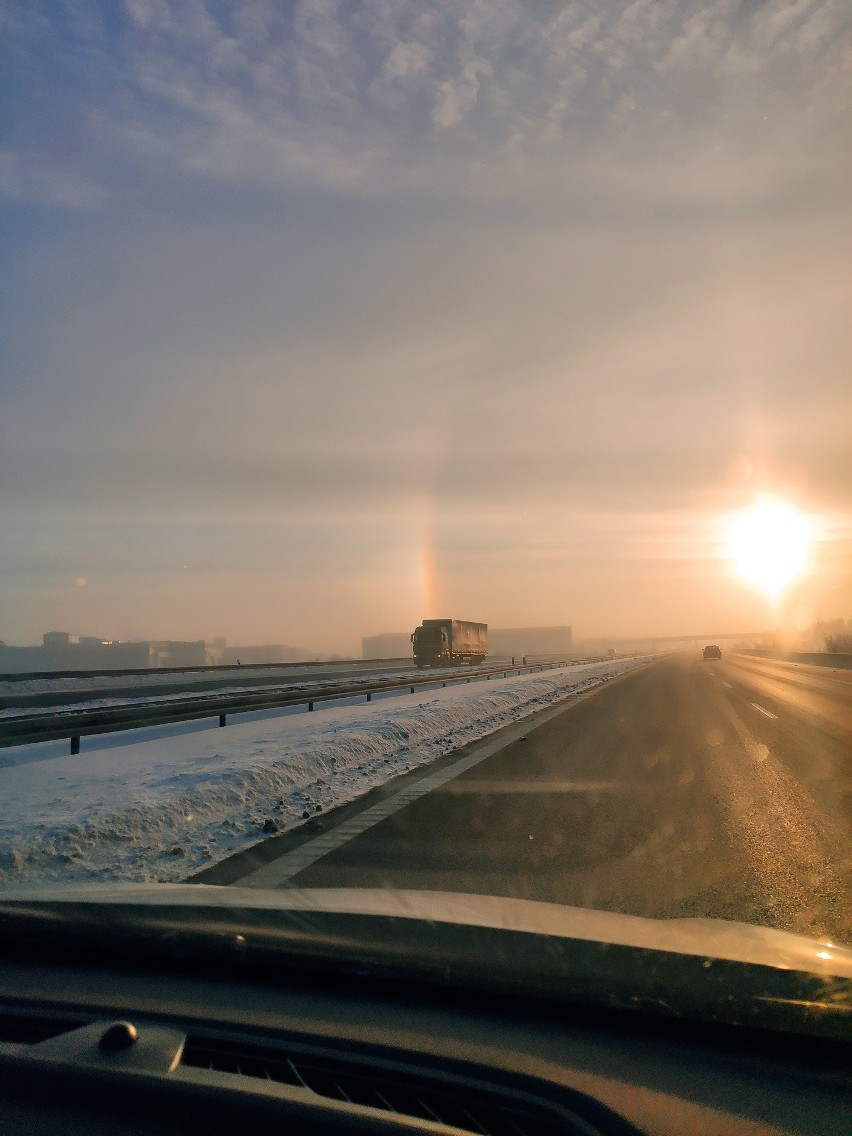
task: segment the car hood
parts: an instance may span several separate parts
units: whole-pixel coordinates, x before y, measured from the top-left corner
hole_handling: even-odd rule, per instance
[[[425,891],[366,889],[269,890],[189,884],[106,884],[0,890],[0,952],[28,959],[46,955],[53,964],[65,965],[70,956],[108,965],[189,966],[195,974],[205,966],[225,967],[229,976],[262,974],[276,981],[337,981],[428,986],[432,997],[445,990],[523,997],[548,1012],[558,1005],[633,1012],[846,1039],[852,1019],[852,950],[825,940],[742,923],[700,919],[660,920],[512,898]]]
[[[747,923],[703,918],[658,919],[515,898],[433,891],[345,888],[267,890],[196,884],[73,884],[0,891],[0,907],[12,904],[97,904],[169,909],[202,908],[210,911],[267,913],[262,922],[269,927],[271,914],[277,912],[355,915],[477,927],[689,955],[708,960],[727,960],[852,979],[852,950],[833,941]]]

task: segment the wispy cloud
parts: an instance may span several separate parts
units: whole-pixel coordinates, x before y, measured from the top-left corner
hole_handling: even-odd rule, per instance
[[[19,53],[28,67],[44,67],[43,45],[58,36],[72,66],[88,68],[88,83],[101,94],[105,119],[87,123],[121,162],[142,164],[154,153],[167,157],[175,174],[279,188],[310,185],[357,193],[377,193],[410,185],[448,193],[513,192],[552,184],[555,170],[569,183],[606,151],[615,166],[652,158],[658,168],[702,161],[722,137],[716,166],[760,160],[774,172],[792,164],[778,137],[795,135],[804,152],[826,151],[838,135],[849,98],[850,13],[843,1],[747,6],[731,1],[700,7],[637,0],[625,9],[600,1],[551,8],[518,0],[442,3],[377,0],[354,4],[309,0],[283,5],[255,0],[223,9],[199,0],[127,0],[123,20],[77,22],[44,30],[44,17],[20,17]],[[83,146],[78,181],[89,185],[92,153]]]
[[[32,201],[64,209],[90,211],[98,209],[108,197],[107,191],[102,187],[91,182],[72,168],[38,162],[8,150],[0,150],[0,193],[14,200],[23,201]]]

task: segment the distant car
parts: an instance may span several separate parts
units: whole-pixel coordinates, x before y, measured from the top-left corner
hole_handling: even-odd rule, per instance
[[[721,648],[717,645],[706,645],[703,650],[703,660],[714,659],[722,659],[722,653]]]

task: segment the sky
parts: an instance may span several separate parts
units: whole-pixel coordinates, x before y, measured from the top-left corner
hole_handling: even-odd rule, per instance
[[[852,615],[852,344],[850,321],[852,11],[846,1],[591,4],[512,0],[272,0],[0,4],[0,640],[34,644],[47,629],[110,638],[227,638],[230,643],[291,643],[329,652],[358,652],[362,635],[410,629],[426,615],[482,620],[496,627],[571,624],[576,636],[752,630]],[[815,537],[805,574],[774,602],[734,574],[724,552],[724,519],[768,492],[809,517]]]

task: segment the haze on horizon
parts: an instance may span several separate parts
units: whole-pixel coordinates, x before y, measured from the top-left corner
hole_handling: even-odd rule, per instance
[[[1,15],[0,222],[4,259],[0,346],[0,639],[30,644],[51,628],[112,638],[205,638],[297,644],[331,652],[356,652],[362,635],[413,628],[425,615],[449,615],[505,627],[571,623],[576,637],[786,627],[852,614],[852,338],[849,333],[852,154],[848,142],[852,13],[843,0],[692,5],[641,0],[631,5],[388,0],[215,3],[211,0],[5,5]],[[768,492],[806,515],[815,537],[802,575],[772,599],[734,574],[724,548],[724,520]]]

